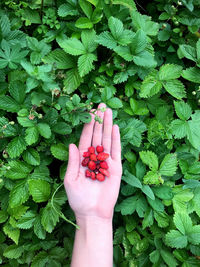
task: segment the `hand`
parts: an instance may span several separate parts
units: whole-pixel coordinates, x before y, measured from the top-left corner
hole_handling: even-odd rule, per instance
[[[84,125],[80,139],[79,145],[78,149],[75,144],[69,144],[69,160],[64,180],[64,184],[70,206],[74,211],[76,218],[79,217],[95,216],[97,217],[111,219],[113,215],[114,207],[118,197],[121,180],[122,171],[121,156],[121,151],[120,134],[118,125],[113,125],[112,112],[111,108],[107,108],[105,112],[97,111],[97,115],[103,119],[103,123],[101,124],[94,120],[94,114],[91,113],[92,119],[90,123]],[[103,145],[105,152],[110,154],[110,157],[106,160],[109,166],[110,177],[106,177],[104,181],[102,182],[85,177],[85,172],[86,168],[81,165],[83,158],[83,152],[87,151],[91,145],[95,147],[98,145]],[[101,103],[97,108],[106,107],[105,103]]]

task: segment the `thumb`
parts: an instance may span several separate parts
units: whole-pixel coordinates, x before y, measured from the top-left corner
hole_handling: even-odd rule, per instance
[[[69,155],[68,164],[65,176],[65,182],[66,180],[69,181],[76,180],[77,176],[78,176],[79,168],[79,163],[80,165],[79,158],[79,151],[75,144],[70,144],[69,147]]]

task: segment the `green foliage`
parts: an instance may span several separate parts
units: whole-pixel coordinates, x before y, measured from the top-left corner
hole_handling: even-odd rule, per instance
[[[0,242],[0,265],[5,266],[70,266],[76,224],[74,215],[69,205],[63,184],[68,158],[68,147],[70,143],[78,144],[83,124],[91,121],[89,110],[96,107],[101,102],[112,108],[114,123],[120,125],[123,172],[119,196],[116,204],[113,223],[114,239],[114,266],[166,266],[199,267],[200,245],[200,165],[199,159],[200,145],[200,37],[199,28],[200,22],[199,1],[195,0],[161,0],[144,2],[131,0],[87,0],[45,1],[27,0],[21,1],[1,0],[0,5],[0,193],[0,223],[1,227]]]

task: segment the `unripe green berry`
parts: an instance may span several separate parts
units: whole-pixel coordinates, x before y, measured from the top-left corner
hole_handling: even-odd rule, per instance
[[[38,118],[40,119],[44,117],[43,116],[42,114],[38,114]]]
[[[16,123],[14,121],[10,121],[9,124],[14,125]]]
[[[196,91],[192,91],[192,94],[195,95],[196,95]]]

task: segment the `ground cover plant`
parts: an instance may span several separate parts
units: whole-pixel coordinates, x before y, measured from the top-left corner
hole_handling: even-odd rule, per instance
[[[0,262],[2,266],[24,266],[39,267],[70,266],[75,231],[76,227],[74,215],[69,206],[63,184],[68,158],[68,144],[78,143],[83,124],[90,121],[89,109],[97,107],[98,103],[103,102],[113,110],[114,123],[118,124],[121,132],[123,173],[119,197],[115,209],[113,222],[114,236],[114,267],[153,266],[171,266],[196,267],[200,265],[200,132],[200,0],[156,0],[152,1],[114,0],[28,0],[20,1],[2,0],[0,4],[0,204]]]

